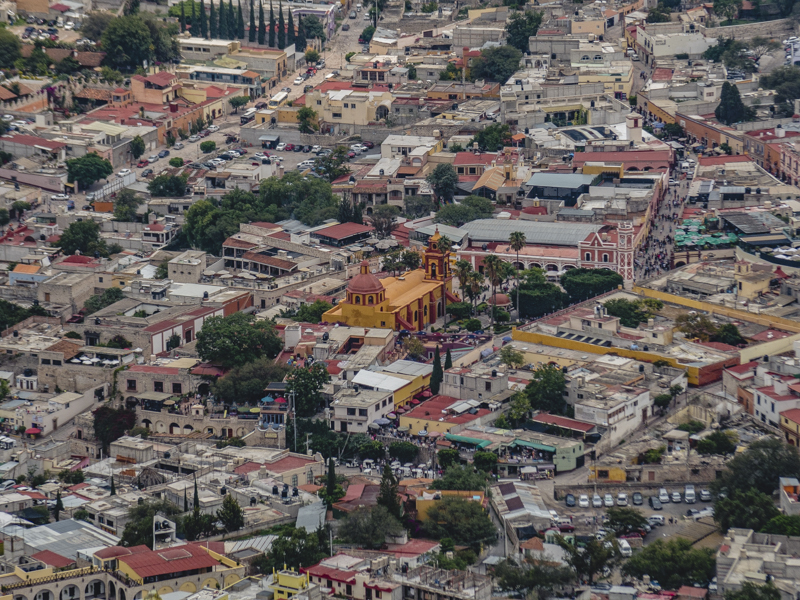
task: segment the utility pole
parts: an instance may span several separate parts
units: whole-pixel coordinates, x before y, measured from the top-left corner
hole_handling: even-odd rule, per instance
[[[293,408],[293,415],[294,437],[294,452],[297,453],[297,428],[296,423],[297,419],[296,402],[296,397],[294,389],[290,394]]]

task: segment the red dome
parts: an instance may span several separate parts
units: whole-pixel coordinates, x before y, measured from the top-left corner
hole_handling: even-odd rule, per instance
[[[362,294],[378,293],[383,291],[383,287],[380,281],[376,276],[369,272],[369,264],[366,260],[361,263],[361,272],[352,279],[349,284],[347,289],[349,293]]]
[[[500,293],[498,293],[494,302],[495,306],[502,307],[511,305],[511,301],[508,295]],[[493,301],[490,297],[490,303]]]

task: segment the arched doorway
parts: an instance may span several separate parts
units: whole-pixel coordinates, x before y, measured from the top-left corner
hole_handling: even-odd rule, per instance
[[[85,592],[83,600],[91,600],[95,598],[102,598],[105,600],[105,590],[106,592],[105,583],[101,580],[91,580],[85,587]]]
[[[60,593],[59,600],[77,600],[80,596],[80,589],[75,585],[69,585],[62,589]]]
[[[181,427],[176,423],[171,423],[169,426],[169,433],[172,434],[180,434],[181,432]]]

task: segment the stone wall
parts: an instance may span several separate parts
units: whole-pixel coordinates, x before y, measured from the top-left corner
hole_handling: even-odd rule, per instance
[[[699,30],[706,38],[731,38],[741,40],[748,40],[758,36],[764,36],[768,38],[781,39],[795,34],[797,30],[791,19],[780,19],[776,20],[763,22],[756,22],[724,27],[716,27],[708,28],[701,25]]]
[[[563,500],[568,492],[576,496],[583,494],[591,496],[595,493],[602,496],[607,493],[615,497],[621,492],[630,495],[637,491],[646,497],[657,495],[660,488],[666,488],[668,492],[679,491],[683,496],[684,486],[688,483],[694,484],[696,490],[704,489],[714,480],[701,478],[693,479],[688,479],[680,481],[644,482],[646,483],[633,482],[593,483],[580,484],[554,483],[554,499],[558,501]]]

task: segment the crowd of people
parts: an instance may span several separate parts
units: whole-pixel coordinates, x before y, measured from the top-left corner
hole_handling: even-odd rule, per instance
[[[661,275],[671,269],[674,257],[674,236],[675,228],[682,218],[683,206],[686,199],[681,193],[680,183],[671,186],[663,198],[658,201],[657,208],[649,223],[649,233],[638,252],[635,262],[635,273],[636,279],[645,279]]]

